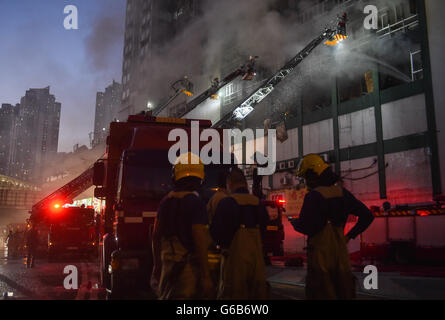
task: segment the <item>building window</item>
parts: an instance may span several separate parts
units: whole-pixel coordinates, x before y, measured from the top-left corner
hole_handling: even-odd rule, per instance
[[[234,92],[234,85],[235,84],[231,83],[227,85],[225,89],[226,93],[225,91],[225,96],[227,97],[231,96]]]

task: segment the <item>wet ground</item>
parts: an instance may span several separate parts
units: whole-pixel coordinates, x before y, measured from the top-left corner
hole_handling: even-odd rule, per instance
[[[26,258],[6,258],[6,251],[0,251],[0,299],[12,299],[67,300],[105,300],[105,290],[99,287],[99,279],[98,262],[74,259],[49,263],[46,259],[37,259],[34,268],[26,268]],[[355,272],[358,281],[358,299],[445,299],[445,278],[439,277],[429,277],[407,276],[400,272],[392,271],[379,273],[377,290],[366,290],[363,285],[366,275],[361,272]],[[276,300],[304,300],[304,286],[306,271],[304,267],[285,267],[281,264],[267,267],[267,275],[271,288],[271,299]],[[78,289],[66,289],[63,282],[67,276],[64,272],[65,266],[75,266],[78,272]]]
[[[99,275],[96,262],[78,260],[64,261],[49,263],[44,259],[37,259],[34,268],[26,268],[26,258],[17,258],[7,259],[5,252],[0,252],[0,293],[4,299],[22,299],[57,300],[92,299],[92,300],[105,298],[104,291],[99,288]],[[78,289],[68,289],[64,288],[64,279],[69,274],[64,274],[64,268],[69,265],[76,266],[78,273]]]

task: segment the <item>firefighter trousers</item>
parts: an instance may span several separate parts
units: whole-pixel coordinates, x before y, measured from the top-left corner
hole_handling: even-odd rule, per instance
[[[352,299],[356,297],[355,286],[355,278],[352,272],[344,232],[342,227],[333,226],[331,223],[327,223],[323,230],[308,239],[307,258],[306,299],[315,300]]]
[[[268,290],[266,280],[266,273],[259,228],[249,229],[241,227],[236,233],[229,249],[224,251],[222,255],[220,278],[218,289],[218,299],[227,300],[264,300],[268,298]]]
[[[199,271],[196,261],[188,251],[183,246],[177,238],[173,237],[172,239],[162,240],[162,250],[161,255],[162,267],[159,288],[159,299],[164,300],[184,300],[199,299],[198,289]]]

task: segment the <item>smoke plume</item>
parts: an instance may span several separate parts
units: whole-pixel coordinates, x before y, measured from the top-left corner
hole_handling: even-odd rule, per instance
[[[139,65],[134,67],[142,72],[136,78],[138,96],[134,104],[138,107],[146,104],[148,99],[158,105],[170,95],[169,85],[185,75],[189,76],[195,85],[195,92],[201,92],[208,87],[211,79],[225,76],[244,63],[251,54],[261,57],[258,61],[259,69],[265,70],[271,73],[281,66],[327,27],[336,27],[337,17],[345,10],[351,16],[358,16],[359,20],[354,23],[363,26],[363,8],[370,3],[362,1],[349,2],[345,7],[335,6],[322,15],[307,22],[299,23],[295,10],[280,11],[276,1],[238,0],[212,1],[204,1],[203,14],[192,21],[184,30],[180,30],[175,37],[165,45],[157,48]],[[321,46],[316,50],[293,73],[271,96],[270,101],[288,107],[296,97],[296,89],[303,84],[308,78],[325,80],[337,76],[351,79],[379,64],[382,71],[406,81],[409,77],[392,65],[403,57],[406,58],[408,48],[413,46],[408,38],[400,42],[394,42],[389,46],[385,44],[373,49],[378,53],[377,59],[371,58],[373,52],[348,51],[347,45],[332,58],[332,48]],[[310,12],[314,6],[314,1],[290,1],[288,6]],[[374,2],[380,8],[388,8],[392,10],[396,5],[408,2],[401,0],[394,1],[381,0]],[[324,86],[326,81],[318,81],[318,86]],[[269,108],[269,113],[274,113],[276,108]],[[392,57],[387,61],[383,56]]]

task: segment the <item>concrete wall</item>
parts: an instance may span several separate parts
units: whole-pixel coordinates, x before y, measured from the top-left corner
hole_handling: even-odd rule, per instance
[[[388,199],[384,200],[379,199],[379,184],[377,170],[377,164],[373,165],[375,157],[361,159],[350,161],[341,162],[342,174],[345,178],[345,187],[353,193],[356,197],[370,206],[374,205],[381,206],[383,202],[388,201],[393,204],[421,203],[431,201],[432,187],[429,158],[426,149],[417,149],[399,153],[389,154],[385,156],[385,160],[388,165],[386,172],[387,191]],[[372,175],[364,179],[360,178]]]
[[[376,141],[375,117],[373,108],[369,108],[364,110],[358,111],[350,114],[344,115],[339,117],[340,144],[340,148],[344,148],[366,144],[377,142]]]
[[[376,157],[341,162],[342,174],[344,177],[345,187],[353,193],[359,200],[366,202],[367,205],[380,205],[379,196],[379,183],[377,171],[378,169],[377,164],[375,161],[377,157]],[[361,179],[369,175],[372,175],[364,179]]]
[[[288,140],[282,143],[278,142],[277,143],[277,161],[282,161],[292,159],[298,157],[299,148],[298,143],[298,129],[296,128],[294,129],[288,130]]]
[[[438,141],[440,157],[441,174],[442,192],[444,192],[445,184],[445,100],[445,81],[444,77],[445,73],[445,58],[444,60],[445,44],[444,38],[445,30],[445,20],[443,16],[445,12],[445,1],[431,0],[426,0],[427,27],[428,27],[429,44],[431,63],[434,96],[437,128],[438,132]]]
[[[386,155],[385,159],[388,164],[386,172],[387,181],[388,201],[394,204],[419,203],[431,201],[432,189],[432,185],[429,156],[426,149],[418,149]]]
[[[334,149],[333,134],[333,119],[323,121],[308,125],[303,127],[303,146],[304,154],[319,153],[332,150]]]
[[[396,204],[431,201],[432,188],[429,157],[424,148],[400,153],[386,155],[385,159],[388,164],[387,172],[388,201]],[[424,93],[415,96],[395,101],[382,105],[383,133],[386,140],[427,131],[427,125]],[[384,200],[379,199],[379,184],[376,160],[377,156],[369,158],[341,162],[342,176],[346,177],[345,186],[349,189],[360,199],[370,205],[381,205]],[[340,135],[340,147],[344,148],[368,144],[376,142],[374,107],[359,111],[339,117]],[[326,152],[334,149],[333,142],[333,123],[331,119],[304,126],[303,130],[304,154]],[[283,161],[298,158],[298,129],[293,129],[288,131],[289,139],[284,143],[277,143],[277,161]],[[272,180],[274,189],[284,188],[279,181],[285,174],[277,173]]]
[[[427,123],[425,101],[425,95],[421,94],[416,96],[395,101],[382,105],[383,134],[385,140],[396,138],[413,134],[425,132],[428,130]]]

